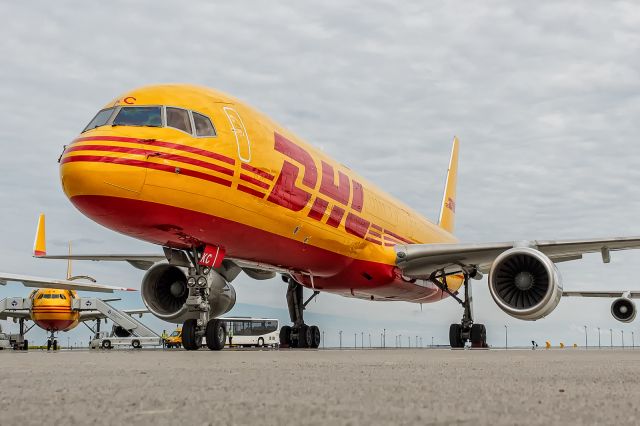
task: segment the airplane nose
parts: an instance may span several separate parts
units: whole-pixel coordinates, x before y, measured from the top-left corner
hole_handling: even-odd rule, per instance
[[[64,151],[60,164],[60,176],[63,189],[68,198],[72,200],[76,197],[83,196],[93,196],[114,197],[137,198],[144,184],[146,173],[146,161],[136,158],[131,158],[130,154],[118,152],[118,147],[111,145],[106,142],[86,144],[76,142]]]

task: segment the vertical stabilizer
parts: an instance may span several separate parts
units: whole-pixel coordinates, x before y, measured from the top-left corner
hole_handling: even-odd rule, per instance
[[[453,234],[455,222],[456,191],[459,142],[456,136],[453,138],[453,144],[445,186],[441,209],[439,220],[439,226],[449,232]]]
[[[40,214],[37,227],[34,245],[33,252],[33,256],[37,257],[46,255],[46,248],[45,225],[45,214]]]

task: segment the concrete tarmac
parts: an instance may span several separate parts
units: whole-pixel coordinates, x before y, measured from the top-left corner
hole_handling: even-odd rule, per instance
[[[161,350],[63,351],[55,353],[32,351],[27,353],[8,351],[0,352],[1,377],[0,382],[0,424],[152,424],[217,425],[268,424],[361,425],[452,424],[640,424],[640,350],[459,350],[365,350],[199,351]]]

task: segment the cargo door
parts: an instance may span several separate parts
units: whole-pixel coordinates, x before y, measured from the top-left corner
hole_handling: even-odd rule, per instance
[[[230,128],[234,135],[237,145],[238,158],[243,162],[251,162],[251,146],[249,137],[243,122],[237,111],[232,106],[225,106],[223,109],[230,123]]]

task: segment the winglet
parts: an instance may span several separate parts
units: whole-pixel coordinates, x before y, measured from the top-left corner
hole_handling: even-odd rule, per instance
[[[459,142],[456,136],[454,138],[449,165],[442,203],[439,221],[439,226],[449,232],[453,233],[455,221],[456,191]]]
[[[33,256],[35,257],[46,256],[46,248],[45,225],[45,214],[40,214],[38,221],[33,251]]]

